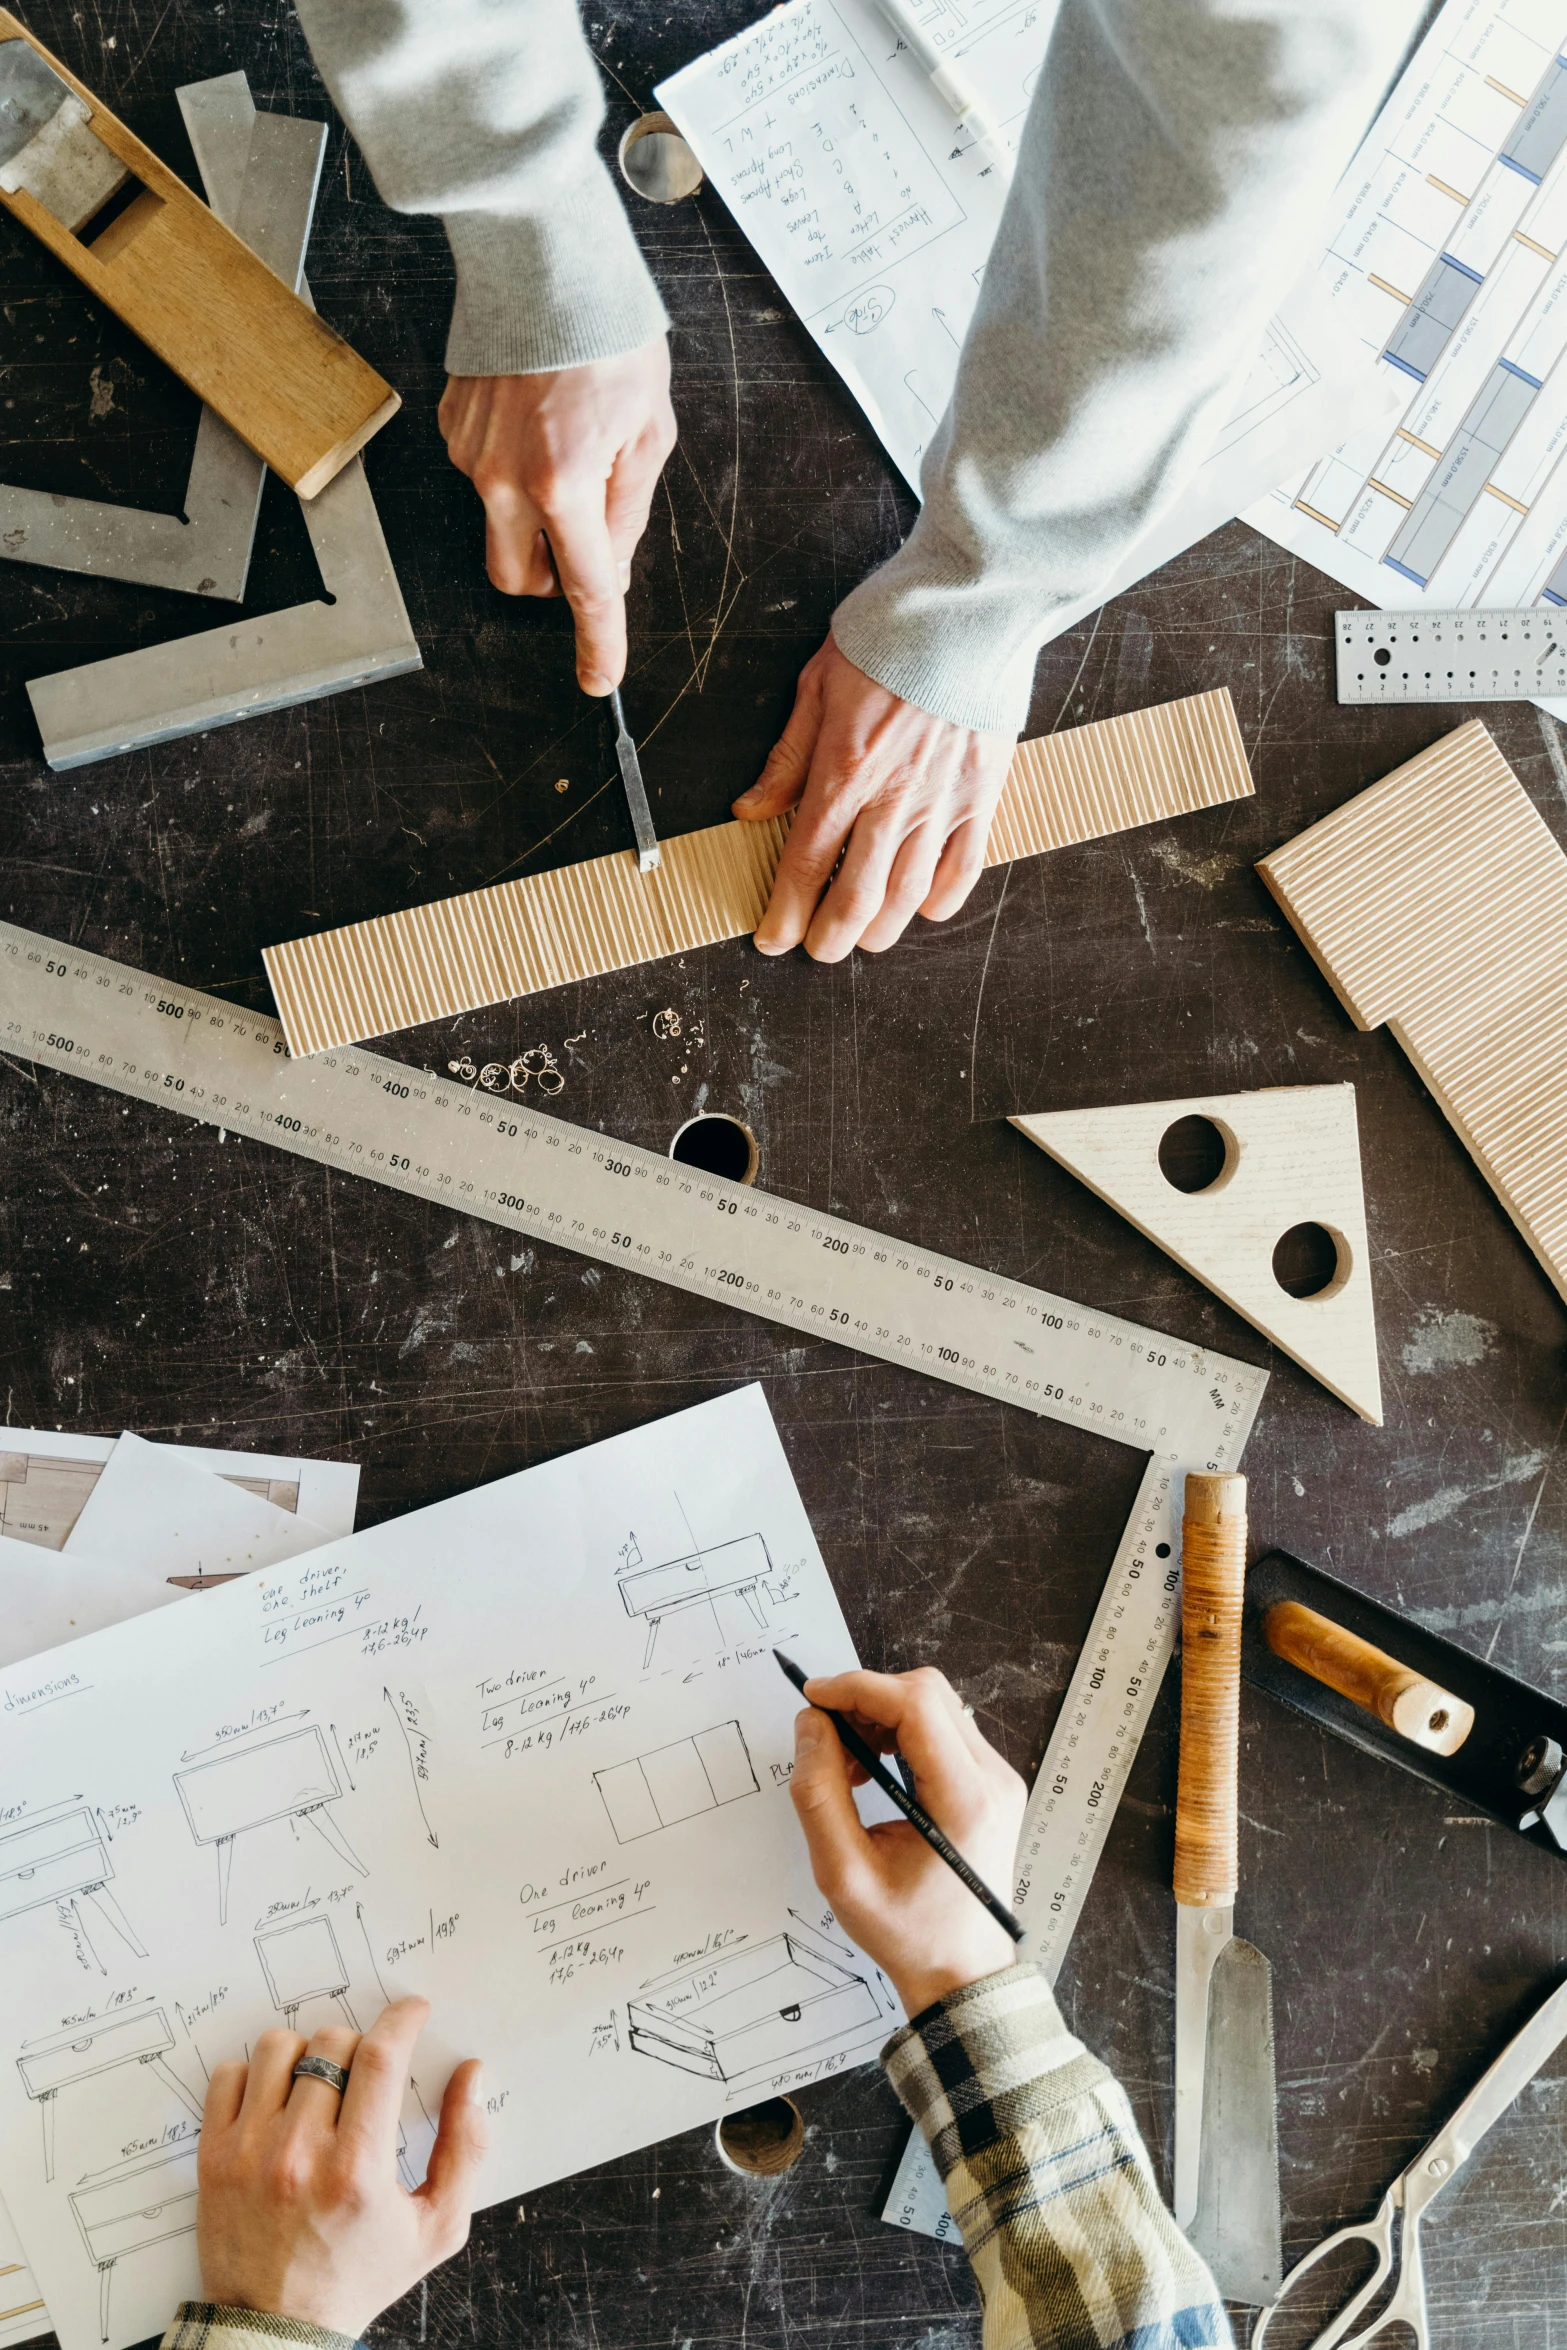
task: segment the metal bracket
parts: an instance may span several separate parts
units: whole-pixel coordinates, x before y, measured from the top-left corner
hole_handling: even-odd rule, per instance
[[[314,601],[28,681],[27,688],[50,767],[65,770],[419,669],[422,662],[359,457],[301,510],[329,601]],[[318,175],[322,127],[254,113],[242,75],[230,75],[179,94],[213,205],[238,202],[241,233],[276,267],[275,255],[296,234],[301,255]],[[262,463],[205,411],[202,426],[226,437],[255,471],[258,497]],[[301,209],[300,131],[312,141],[308,201]],[[253,503],[229,529],[242,537],[246,563],[255,520]],[[183,538],[190,527],[170,518],[131,513],[135,525],[166,524]],[[145,572],[117,574],[153,584],[190,584]],[[127,509],[97,509],[124,525]],[[294,144],[286,143],[264,124],[284,129]],[[267,167],[251,182],[264,154]]]
[[[64,570],[231,600],[243,599],[266,470],[265,464],[210,408],[202,406],[182,517],[0,484],[0,557]],[[324,159],[326,125],[255,110],[243,71],[180,87],[176,95],[211,207],[295,292],[301,291],[303,263]]]

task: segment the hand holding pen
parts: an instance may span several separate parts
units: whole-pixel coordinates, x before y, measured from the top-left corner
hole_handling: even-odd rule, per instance
[[[846,1931],[889,1975],[911,2017],[955,1989],[1015,1963],[1020,1927],[990,1888],[1010,1885],[1026,1797],[1025,1784],[986,1741],[943,1675],[928,1668],[902,1676],[857,1672],[810,1679],[805,1686],[813,1709],[797,1717],[795,1768],[791,1788],[817,1881]],[[918,1800],[895,1782],[887,1789],[907,1817],[865,1827],[854,1803],[853,1788],[873,1777],[886,1787],[876,1752],[901,1752],[914,1769]],[[966,1873],[962,1879],[931,1844],[929,1829],[957,1849]],[[866,1763],[858,1762],[836,1730],[836,1717],[866,1752]],[[911,1824],[908,1813],[917,1811],[928,1827]]]

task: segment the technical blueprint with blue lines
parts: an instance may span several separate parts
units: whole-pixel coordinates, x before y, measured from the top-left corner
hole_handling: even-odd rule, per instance
[[[1342,181],[1319,277],[1335,308],[1401,395],[1397,417],[1378,421],[1244,512],[1251,525],[1383,609],[1443,609],[1567,604],[1567,58],[1567,0],[1448,0]],[[1567,718],[1567,703],[1542,705]]]

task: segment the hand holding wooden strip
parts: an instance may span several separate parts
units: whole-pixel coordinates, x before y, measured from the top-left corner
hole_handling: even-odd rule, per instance
[[[1455,1753],[1473,1729],[1474,1709],[1354,1633],[1298,1602],[1281,1601],[1268,1610],[1262,1621],[1263,1638],[1274,1653],[1375,1716],[1414,1745],[1445,1756]]]
[[[643,875],[629,850],[266,948],[263,958],[291,1055],[305,1055],[751,933],[766,909],[788,822],[730,823],[663,840],[660,867]],[[1019,744],[989,835],[987,865],[1041,853],[1251,795],[1253,786],[1230,695],[1218,690]]]
[[[1238,1882],[1238,1727],[1242,1606],[1247,1528],[1244,1476],[1196,1473],[1187,1476],[1182,1555],[1182,1692],[1174,1883],[1175,1900],[1186,1906],[1226,1906],[1233,1902]]]

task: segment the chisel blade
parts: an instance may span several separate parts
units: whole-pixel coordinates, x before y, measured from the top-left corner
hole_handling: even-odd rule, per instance
[[[645,788],[637,749],[627,726],[619,690],[614,688],[609,697],[617,728],[616,751],[637,844],[639,869],[645,873],[660,864],[660,849]]]
[[[1214,1965],[1209,1984],[1197,2205],[1189,2230],[1192,2243],[1208,2262],[1224,2299],[1259,2308],[1276,2299],[1282,2284],[1281,2220],[1278,2181],[1275,2062],[1270,1963],[1260,1951],[1239,1937],[1229,1939]]]

